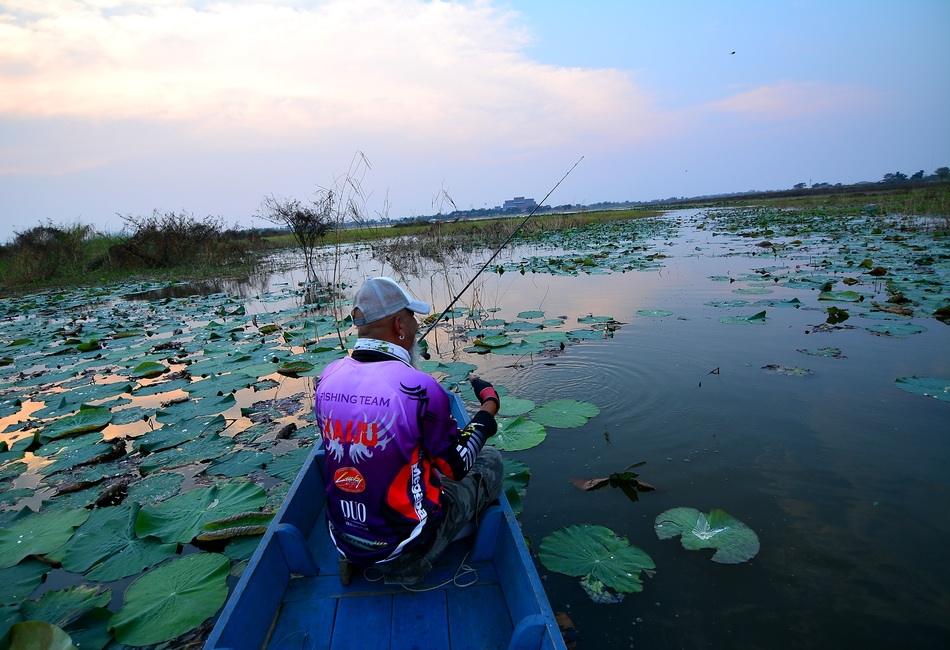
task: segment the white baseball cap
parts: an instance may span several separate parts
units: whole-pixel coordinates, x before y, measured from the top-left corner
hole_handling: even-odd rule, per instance
[[[366,325],[398,312],[404,308],[416,313],[427,314],[432,310],[429,305],[416,299],[391,278],[387,277],[376,277],[366,280],[355,296],[353,313],[353,322],[358,326]]]

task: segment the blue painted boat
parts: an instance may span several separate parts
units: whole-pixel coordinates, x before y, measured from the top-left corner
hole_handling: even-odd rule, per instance
[[[323,450],[314,450],[298,474],[279,513],[275,517],[226,604],[205,646],[206,650],[258,648],[280,649],[395,650],[412,648],[466,650],[506,649],[511,650],[565,649],[565,645],[518,524],[504,493],[486,512],[475,536],[452,543],[422,584],[410,590],[355,574],[348,586],[341,582],[339,556],[329,537],[326,524],[324,485],[321,475]],[[469,421],[460,398],[450,393],[456,421]],[[476,572],[459,576],[459,568],[464,564]]]

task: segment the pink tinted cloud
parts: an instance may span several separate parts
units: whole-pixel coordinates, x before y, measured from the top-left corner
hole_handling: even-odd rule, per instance
[[[783,81],[754,88],[708,104],[709,109],[717,112],[736,113],[762,119],[788,119],[805,118],[823,114],[836,113],[859,109],[866,110],[868,106],[876,101],[876,97],[870,90],[858,86],[834,84],[819,82],[801,82]]]

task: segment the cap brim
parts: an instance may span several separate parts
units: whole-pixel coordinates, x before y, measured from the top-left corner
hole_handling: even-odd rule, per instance
[[[431,307],[426,303],[416,300],[410,300],[406,308],[415,313],[422,314],[427,314],[431,312]]]

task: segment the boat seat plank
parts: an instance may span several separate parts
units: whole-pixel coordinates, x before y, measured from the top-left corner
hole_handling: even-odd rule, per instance
[[[393,617],[390,650],[450,650],[447,617],[446,592],[442,590],[418,593],[404,592],[393,599]]]
[[[390,594],[363,598],[345,599],[338,600],[337,611],[333,626],[331,645],[331,650],[389,650],[392,620],[393,598]]]
[[[497,585],[477,585],[467,588],[447,591],[448,617],[450,641],[453,650],[478,650],[507,649],[513,628],[503,593]]]
[[[313,598],[284,603],[267,646],[268,650],[330,650],[330,636],[327,630],[332,630],[338,601],[334,599]]]

